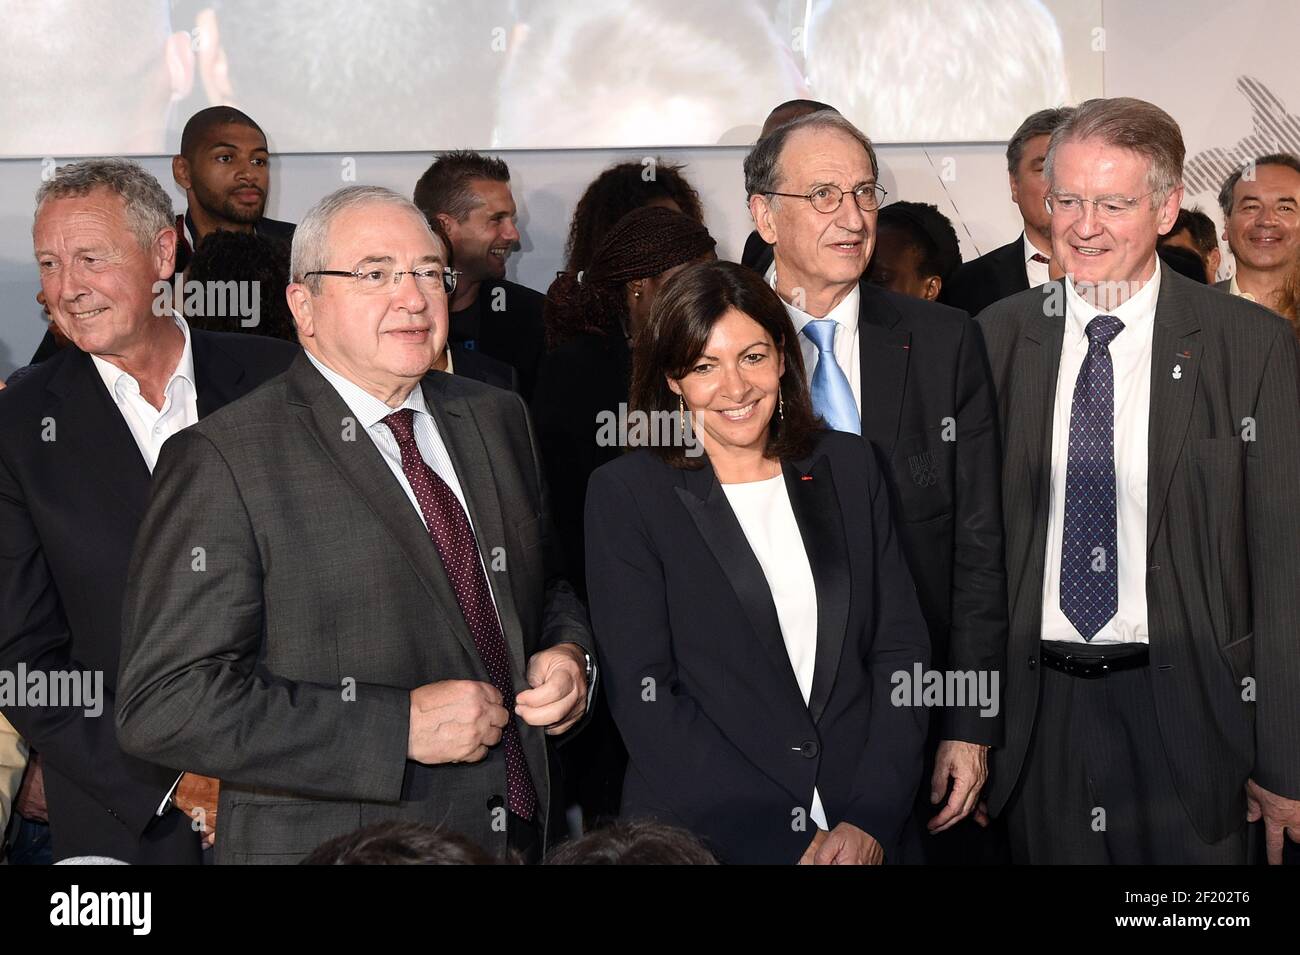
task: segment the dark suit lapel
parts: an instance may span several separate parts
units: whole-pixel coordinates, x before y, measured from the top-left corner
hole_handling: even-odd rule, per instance
[[[509,648],[516,686],[526,686],[526,663],[522,629],[514,602],[508,574],[493,572],[493,546],[504,545],[505,537],[501,505],[496,492],[497,484],[479,426],[468,403],[463,398],[446,396],[445,385],[452,377],[444,375],[432,375],[424,378],[423,387],[427,405],[437,424],[450,456],[467,502],[476,539],[495,601],[503,632]]]
[[[754,554],[713,470],[707,462],[700,470],[681,472],[684,484],[674,489],[728,580],[766,656],[778,675],[778,681],[802,704],[802,697],[784,642],[775,605],[762,568]]]
[[[1020,238],[996,251],[999,256],[999,269],[1002,273],[1000,297],[1005,297],[1030,288],[1026,263],[1024,257],[1023,232]]]
[[[479,659],[474,643],[431,537],[407,496],[360,423],[354,420],[346,403],[303,353],[298,355],[286,374],[290,404],[295,405],[300,419],[314,439],[397,542],[403,554],[438,604],[446,608],[445,617],[471,659]]]
[[[817,601],[817,641],[814,673],[808,706],[814,722],[819,722],[833,686],[844,644],[850,597],[850,574],[848,550],[839,503],[828,458],[816,456],[787,466],[783,470],[787,489],[815,581]]]
[[[1065,290],[1059,281],[1043,285],[1043,301],[1040,311],[1025,322],[1020,345],[1022,357],[1015,414],[1025,423],[1019,435],[1024,447],[1024,458],[1028,471],[1035,515],[1043,514],[1049,494],[1053,415],[1064,330]]]
[[[151,478],[150,472],[130,430],[108,391],[89,354],[73,349],[46,388],[58,397],[49,417],[53,420],[55,441],[72,449],[71,461],[93,462],[93,479],[123,501],[137,520],[143,519],[148,500]]]
[[[230,357],[216,342],[214,338],[198,330],[191,329],[191,349],[195,371],[198,415],[201,419],[238,397],[237,387],[245,374],[244,367]]]
[[[889,300],[864,280],[860,285],[859,311],[858,315],[862,435],[875,443],[890,458],[898,435],[910,353],[910,331],[895,328],[901,316]]]
[[[1162,518],[1173,473],[1185,439],[1197,386],[1201,348],[1199,337],[1199,320],[1178,287],[1181,277],[1174,277],[1170,270],[1164,270],[1156,306],[1152,345],[1148,447],[1147,550],[1153,545]],[[1179,366],[1179,378],[1173,378],[1174,365]]]

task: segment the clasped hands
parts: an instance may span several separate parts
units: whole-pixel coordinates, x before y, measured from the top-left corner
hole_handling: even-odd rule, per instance
[[[449,680],[421,685],[410,692],[410,720],[408,736],[408,758],[427,764],[478,762],[499,742],[509,717],[500,692],[489,683],[470,680]],[[583,717],[587,703],[586,665],[584,651],[574,643],[564,643],[535,653],[529,660],[526,676],[531,688],[516,695],[514,714],[530,725],[545,727],[548,735],[562,735]]]

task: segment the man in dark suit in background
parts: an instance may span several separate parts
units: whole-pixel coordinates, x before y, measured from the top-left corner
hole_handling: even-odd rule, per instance
[[[447,333],[447,295],[441,250],[419,210],[391,190],[353,185],[326,197],[304,218],[294,239],[290,300],[305,351],[284,376],[238,405],[182,434],[165,448],[129,578],[117,718],[123,747],[144,758],[197,766],[222,780],[219,862],[297,862],[322,842],[376,821],[405,820],[445,826],[498,855],[510,847],[533,859],[557,833],[550,739],[572,728],[585,712],[594,675],[589,625],[574,591],[561,578],[537,449],[520,396],[457,376],[427,372]],[[202,548],[205,564],[195,569],[194,548]]]
[[[450,302],[450,341],[512,365],[518,371],[521,393],[530,400],[544,346],[543,294],[505,279],[507,258],[521,239],[516,226],[516,206],[510,188],[508,167],[502,160],[465,150],[440,155],[419,179],[414,192],[414,202],[429,219],[437,218],[450,238],[460,275]]]
[[[839,114],[823,110],[785,124],[757,144],[745,160],[746,187],[756,227],[776,253],[772,281],[798,329],[816,409],[833,429],[857,433],[874,445],[890,490],[902,543],[930,633],[936,669],[997,673],[1003,669],[1006,631],[999,482],[999,452],[993,392],[979,330],[967,315],[953,308],[897,294],[869,284],[863,276],[873,248],[880,193],[875,151],[865,136]],[[984,841],[968,821],[986,777],[986,751],[1001,742],[1001,716],[950,701],[935,718],[926,777],[919,792],[916,821],[936,833],[960,826],[960,835],[924,840],[928,859],[973,860]],[[933,805],[945,803],[932,820]]]
[[[976,316],[993,302],[1048,281],[1052,250],[1049,219],[1044,204],[1046,190],[1043,169],[1047,145],[1053,130],[1072,113],[1072,107],[1039,110],[1027,118],[1009,140],[1006,151],[1011,197],[1020,210],[1024,225],[1022,235],[1013,241],[962,265],[944,289],[942,300]]]
[[[1182,196],[1182,134],[1172,117],[1140,99],[1088,100],[1053,133],[1047,160],[1053,246],[1067,277],[1000,302],[981,317],[997,386],[1006,451],[1003,473],[1010,612],[1006,746],[994,755],[989,809],[1007,814],[1015,859],[1033,863],[1240,863],[1247,859],[1246,819],[1264,817],[1271,860],[1281,860],[1284,827],[1300,830],[1300,613],[1294,577],[1300,558],[1300,395],[1300,356],[1288,325],[1255,305],[1223,295],[1157,264],[1156,239],[1174,225]]]
[[[117,744],[113,719],[122,601],[128,565],[159,449],[169,436],[284,370],[297,348],[259,337],[190,331],[181,317],[154,306],[154,283],[171,276],[176,241],[170,200],[156,180],[136,164],[122,160],[91,160],[62,167],[38,192],[33,241],[45,300],[54,322],[71,343],[0,394],[0,670],[51,673],[81,672],[102,683],[104,694],[95,704],[78,706],[68,700],[5,707],[5,715],[41,755],[55,858],[99,854],[134,863],[199,862],[200,838],[186,813],[198,805],[214,819],[216,782],[187,774],[177,783],[179,770],[126,755]]]
[[[192,252],[209,233],[219,230],[254,233],[289,244],[292,240],[294,224],[265,218],[265,208],[270,185],[270,157],[266,136],[256,122],[240,110],[227,106],[215,106],[199,111],[186,124],[182,133],[180,151],[172,160],[173,177],[178,187],[187,193],[188,209],[177,220],[178,244],[177,271],[185,272]]]

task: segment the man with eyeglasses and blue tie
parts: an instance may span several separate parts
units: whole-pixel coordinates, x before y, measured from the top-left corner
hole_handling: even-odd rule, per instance
[[[809,375],[814,407],[830,428],[859,434],[873,445],[888,481],[902,544],[930,633],[935,668],[985,675],[987,685],[996,687],[1004,664],[1006,612],[999,477],[1000,458],[993,391],[979,329],[963,311],[877,288],[863,279],[875,242],[877,211],[883,197],[875,151],[867,137],[838,113],[824,111],[802,116],[762,137],[745,160],[746,191],[756,228],[775,253],[768,277],[792,317]],[[932,712],[925,775],[919,785],[912,837],[894,861],[987,862],[997,854],[972,819],[987,775],[987,750],[1001,743],[1001,709],[953,696]]]
[[[594,684],[594,651],[584,608],[561,577],[537,449],[520,396],[459,376],[427,371],[446,341],[452,274],[424,217],[410,201],[386,189],[354,185],[328,196],[309,212],[295,233],[288,296],[305,353],[275,382],[170,441],[163,449],[128,586],[117,713],[120,740],[127,752],[152,754],[161,764],[201,768],[222,781],[216,858],[225,863],[297,862],[322,842],[376,821],[403,820],[447,827],[492,852],[535,860],[557,833],[552,738],[576,727]]]
[[[1182,132],[1167,112],[1138,99],[1088,100],[1053,133],[1045,164],[1054,256],[1066,277],[996,303],[982,314],[1007,451],[1003,472],[1010,617],[1006,745],[994,754],[989,809],[1007,816],[1014,860],[1031,863],[1226,864],[1248,861],[1248,820],[1263,818],[1270,862],[1282,860],[1284,833],[1300,836],[1300,608],[1294,576],[1300,561],[1300,355],[1288,324],[1259,306],[1215,292],[1159,265],[1156,240],[1174,226],[1182,197]]]

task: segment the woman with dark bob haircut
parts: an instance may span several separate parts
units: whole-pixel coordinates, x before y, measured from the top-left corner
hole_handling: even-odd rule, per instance
[[[667,285],[635,339],[631,419],[673,420],[675,427],[628,427],[647,444],[595,471],[588,489],[586,519],[588,593],[607,699],[629,754],[620,816],[681,826],[702,837],[720,860],[732,863],[879,863],[896,852],[920,775],[927,714],[907,696],[894,706],[893,689],[929,664],[929,638],[891,520],[887,491],[869,448],[858,436],[824,430],[813,414],[795,330],[779,298],[757,274],[730,262],[690,265]]]

